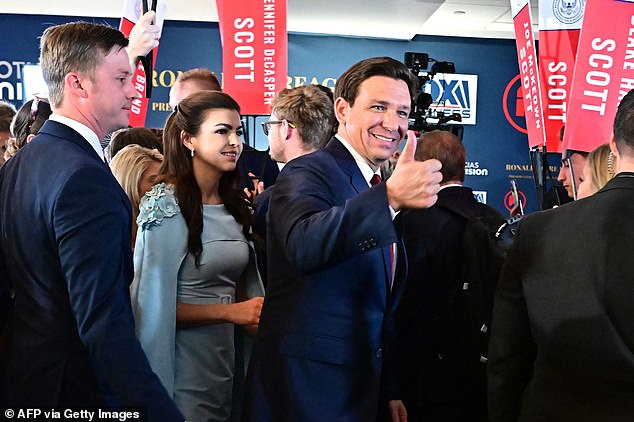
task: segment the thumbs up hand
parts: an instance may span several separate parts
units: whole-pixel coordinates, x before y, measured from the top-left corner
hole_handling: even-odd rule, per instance
[[[421,162],[415,160],[417,141],[413,131],[408,131],[406,144],[399,158],[396,166],[391,176],[386,182],[387,195],[390,206],[396,211],[406,208],[428,208],[435,204],[442,177],[440,170],[442,166],[439,160],[432,159]]]

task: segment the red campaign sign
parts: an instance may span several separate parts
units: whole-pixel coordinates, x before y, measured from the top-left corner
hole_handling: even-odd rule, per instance
[[[136,90],[136,97],[132,103],[129,121],[129,125],[133,127],[144,127],[145,124],[149,100],[146,96],[147,84],[152,82],[152,75],[147,76],[144,67],[139,60],[132,81]],[[131,31],[134,26],[142,14],[142,6],[140,0],[125,0],[124,9],[119,30],[128,38]],[[153,59],[152,68],[155,66],[158,52],[158,46],[153,50],[152,59]],[[159,20],[159,26],[162,26],[162,17],[158,17],[158,13],[162,14],[159,10],[157,13],[157,20]]]
[[[542,83],[542,95],[546,141],[546,148],[548,152],[562,152],[562,143],[559,137],[560,129],[565,125],[568,111],[568,105],[579,38],[583,17],[585,1],[567,2],[559,0],[539,0],[539,70]]]
[[[278,91],[286,87],[287,69],[287,59],[286,0],[217,0],[223,53],[223,90],[235,98],[244,114],[269,114],[271,102]]]
[[[587,0],[572,84],[564,142],[564,148],[583,151],[591,151],[599,145],[608,142],[611,136],[613,121],[619,102],[628,91],[634,88],[634,1],[600,0]]]
[[[576,54],[580,30],[566,30],[540,31],[539,71],[543,82],[542,89],[542,95],[544,111],[544,120],[547,152],[561,152],[562,146],[559,136],[561,128],[566,122],[568,107],[568,102],[573,75]]]
[[[520,72],[520,78],[523,94],[523,99],[529,145],[531,147],[540,147],[545,145],[544,120],[541,97],[540,85],[532,23],[529,1],[511,2],[518,55],[518,60]]]

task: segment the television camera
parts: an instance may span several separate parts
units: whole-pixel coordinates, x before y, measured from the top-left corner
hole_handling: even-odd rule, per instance
[[[433,105],[442,105],[438,103],[434,104],[431,94],[423,91],[424,86],[438,74],[455,73],[455,66],[453,62],[441,61],[431,58],[425,53],[406,52],[404,56],[404,63],[416,77],[418,79],[419,91],[412,100],[412,106],[409,118],[409,129],[420,132],[429,131],[436,129],[450,130],[461,137],[462,127],[453,124],[451,128],[445,124],[451,121],[455,121],[459,122],[463,119],[459,113],[455,113],[447,114],[434,108],[429,108]],[[428,67],[430,62],[432,63],[431,68]]]

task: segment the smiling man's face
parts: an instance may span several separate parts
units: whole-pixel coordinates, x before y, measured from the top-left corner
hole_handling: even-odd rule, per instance
[[[338,133],[366,160],[371,167],[375,170],[397,150],[408,129],[408,118],[411,107],[411,101],[407,84],[403,80],[382,76],[373,76],[360,83],[357,95],[352,106],[343,97],[336,100],[335,108],[340,125]]]

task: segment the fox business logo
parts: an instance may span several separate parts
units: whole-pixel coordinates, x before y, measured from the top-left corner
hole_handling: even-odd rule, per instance
[[[424,85],[423,91],[432,95],[433,103],[429,108],[434,111],[441,112],[447,114],[458,113],[462,116],[462,121],[457,123],[464,125],[476,125],[477,85],[477,75],[451,74],[442,74],[437,76]]]

